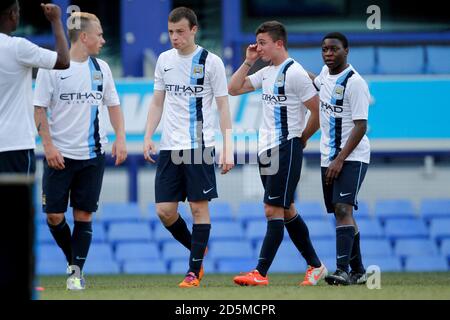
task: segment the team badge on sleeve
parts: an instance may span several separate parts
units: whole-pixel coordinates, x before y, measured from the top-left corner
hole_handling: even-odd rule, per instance
[[[197,79],[205,78],[204,77],[204,66],[199,64],[195,64],[193,67],[192,72],[192,78]]]

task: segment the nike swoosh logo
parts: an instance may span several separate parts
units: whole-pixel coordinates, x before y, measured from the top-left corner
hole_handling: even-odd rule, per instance
[[[340,256],[337,256],[337,259],[340,259],[345,257],[348,255],[344,255]]]
[[[168,69],[164,68],[164,72],[168,72],[169,71],[174,69],[172,68],[166,68]]]
[[[280,198],[280,196],[274,197],[269,196],[268,198],[269,200],[273,200],[279,198]]]
[[[324,269],[322,269],[320,273],[318,275],[314,275],[315,282],[316,281],[318,281],[321,277],[324,271]]]
[[[204,189],[203,192],[205,194],[207,194],[213,190],[215,188],[212,188],[206,191]]]
[[[255,278],[253,280],[258,283],[262,283],[267,281],[265,280],[259,280]]]
[[[197,259],[193,258],[192,261],[195,262],[203,261],[203,259]]]
[[[263,81],[267,80],[269,78],[263,78]]]
[[[353,193],[347,193],[343,194],[341,191],[340,196],[341,197],[345,197],[352,194]]]
[[[65,77],[61,77],[61,80],[65,80],[73,76],[72,75]]]
[[[84,258],[77,256],[76,259],[79,260],[86,260],[86,258]]]

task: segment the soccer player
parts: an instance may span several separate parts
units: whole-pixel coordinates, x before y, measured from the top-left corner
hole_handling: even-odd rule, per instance
[[[287,49],[287,34],[284,26],[276,21],[270,21],[262,24],[256,31],[256,43],[247,48],[245,61],[232,77],[229,86],[229,94],[238,95],[262,88],[262,107],[263,119],[259,132],[258,160],[261,179],[265,190],[264,199],[267,228],[256,269],[248,273],[234,277],[234,283],[241,285],[269,285],[267,273],[283,238],[285,226],[292,240],[307,262],[308,269],[301,285],[306,286],[316,285],[327,273],[327,269],[318,258],[310,240],[308,228],[294,207],[294,196],[301,172],[303,150],[307,141],[319,128],[318,110],[319,100],[311,80],[301,65],[289,57]],[[271,64],[248,77],[248,72],[258,58]],[[307,110],[311,110],[311,116],[306,124]]]
[[[32,68],[57,69],[67,69],[70,63],[68,46],[61,20],[61,11],[58,6],[51,4],[41,4],[45,17],[51,22],[56,41],[56,53],[39,47],[23,38],[10,36],[18,28],[20,17],[20,8],[17,0],[1,0],[0,5],[0,130],[0,173],[23,173],[29,175],[33,175],[35,171],[35,158],[34,154],[35,144],[35,129],[33,123],[32,90]]]
[[[226,174],[234,165],[234,156],[231,144],[231,124],[228,99],[227,81],[224,65],[220,58],[195,43],[195,37],[198,30],[197,16],[190,8],[178,7],[171,12],[168,19],[168,31],[173,48],[161,54],[158,59],[155,74],[154,94],[149,110],[144,143],[144,156],[147,161],[156,163],[152,156],[157,153],[152,137],[164,113],[162,135],[155,182],[155,193],[157,213],[163,224],[178,242],[190,250],[189,267],[185,278],[178,286],[183,288],[198,287],[204,273],[202,264],[209,237],[211,227],[208,202],[218,197],[216,186],[214,162],[215,112],[212,106],[214,98],[217,105],[224,144],[220,162],[222,167],[222,174]],[[178,202],[183,202],[188,198],[194,221],[191,235],[184,220],[178,213]]]
[[[349,51],[347,38],[342,33],[334,32],[328,34],[323,38],[322,47],[322,56],[325,64],[319,76],[310,75],[314,80],[315,88],[320,91],[321,161],[322,181],[325,204],[329,213],[334,213],[336,220],[336,238],[337,268],[335,272],[326,277],[325,281],[331,285],[363,284],[368,280],[362,261],[360,249],[360,236],[357,225],[353,215],[353,206],[357,211],[358,207],[357,196],[366,173],[370,159],[370,144],[366,135],[370,95],[367,83],[347,61]],[[351,270],[348,274],[350,264]]]
[[[112,154],[116,159],[117,166],[123,163],[127,156],[125,141],[124,121],[111,70],[105,61],[95,58],[100,52],[105,43],[101,23],[94,14],[76,12],[71,15],[71,25],[79,27],[68,30],[71,45],[70,54],[71,64],[69,69],[62,71],[39,70],[36,82],[36,88],[34,101],[36,126],[41,137],[45,153],[43,180],[43,193],[42,198],[43,210],[48,216],[48,225],[55,240],[64,253],[73,273],[67,279],[67,290],[85,290],[85,282],[82,272],[88,253],[92,238],[92,213],[97,211],[100,192],[102,185],[105,163],[105,147],[107,143],[105,122],[107,107],[111,124],[117,136],[112,148]],[[74,214],[74,228],[72,236],[64,215],[67,210],[69,197]]]

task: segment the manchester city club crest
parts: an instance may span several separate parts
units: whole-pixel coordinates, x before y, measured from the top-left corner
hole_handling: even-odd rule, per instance
[[[277,78],[275,82],[275,86],[278,87],[283,87],[285,82],[285,74],[280,74]]]
[[[204,77],[204,66],[199,64],[195,64],[193,67],[192,72],[192,78],[197,79],[205,78]]]
[[[99,71],[94,71],[92,74],[92,80],[93,84],[97,85],[101,85],[103,81],[103,76],[101,72]]]
[[[340,85],[336,85],[333,92],[333,98],[335,98],[337,100],[342,100],[343,98],[345,89],[344,86]]]

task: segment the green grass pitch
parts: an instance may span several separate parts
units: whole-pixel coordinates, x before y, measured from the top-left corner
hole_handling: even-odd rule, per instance
[[[176,286],[182,279],[182,275],[165,275],[133,276],[126,275],[114,276],[86,276],[87,289],[82,292],[68,292],[65,288],[65,277],[38,277],[37,285],[44,288],[37,297],[41,300],[179,300],[274,300],[280,299],[287,300],[324,300],[335,299],[390,300],[421,299],[430,300],[450,299],[450,272],[437,273],[430,272],[428,273],[381,273],[381,289],[375,290],[369,290],[365,285],[353,286],[330,286],[323,282],[317,287],[301,287],[297,285],[304,275],[298,274],[273,274],[269,276],[270,283],[269,287],[238,287],[232,281],[233,275],[220,275],[206,274],[199,288],[187,289],[181,289]]]

